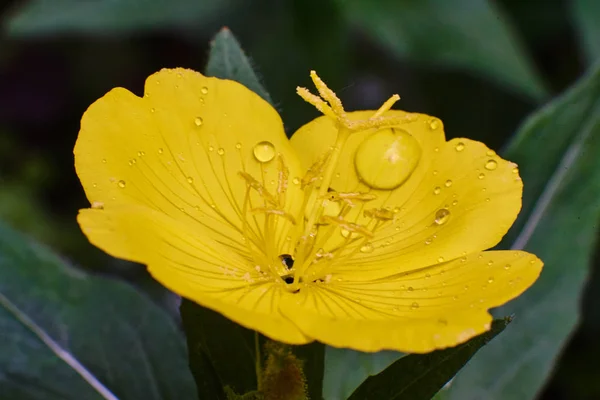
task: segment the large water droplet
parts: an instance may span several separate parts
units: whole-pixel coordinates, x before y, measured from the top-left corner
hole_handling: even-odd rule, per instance
[[[494,170],[496,169],[498,165],[496,161],[492,159],[489,159],[485,164],[485,168],[488,170]]]
[[[275,149],[272,143],[267,141],[263,141],[255,145],[253,151],[255,157],[259,162],[264,163],[271,161],[275,155]]]
[[[368,185],[377,189],[392,189],[398,187],[408,179],[418,164],[421,154],[421,149],[415,138],[407,132],[401,129],[381,129],[368,137],[358,146],[355,156],[355,167],[360,178]]]
[[[126,182],[124,180],[120,180],[119,182],[118,180],[118,186],[121,188],[125,188],[126,186]]]
[[[465,146],[466,145],[462,142],[458,142],[455,147],[455,150],[458,152],[460,152],[464,150]]]
[[[363,253],[371,253],[373,250],[373,245],[369,243],[368,243],[364,245],[360,248],[360,251]]]
[[[442,225],[446,223],[450,217],[450,213],[451,214],[449,210],[445,208],[441,208],[443,209],[440,209],[436,212],[434,221],[436,225]]]
[[[200,117],[196,117],[194,120],[194,124],[198,127],[201,127],[199,126],[203,125],[203,119]]]

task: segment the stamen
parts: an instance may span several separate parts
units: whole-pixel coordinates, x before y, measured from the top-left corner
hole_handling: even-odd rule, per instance
[[[303,189],[317,180],[321,177],[323,171],[331,155],[331,150],[321,156],[308,170],[305,175],[302,179],[301,184],[301,188]]]
[[[283,217],[287,219],[294,225],[296,225],[296,221],[294,217],[290,214],[283,210],[279,209],[270,208],[264,207],[259,207],[251,210],[252,214],[260,214],[275,215]]]
[[[366,202],[374,200],[378,197],[373,194],[368,193],[356,192],[339,192],[331,191],[327,193],[326,198],[327,200],[339,202],[339,201],[343,201],[350,206],[353,207],[355,206],[354,202]]]
[[[263,185],[250,175],[248,173],[240,171],[238,175],[242,177],[251,188],[257,191],[260,196],[267,202],[274,206],[279,206],[277,199],[272,195],[268,191]]]
[[[363,236],[368,237],[372,237],[373,233],[367,229],[362,225],[346,221],[343,218],[339,217],[326,216],[322,216],[323,222],[338,225],[340,228],[345,229],[349,232],[353,233],[357,233]]]
[[[279,168],[278,177],[278,181],[277,192],[279,196],[279,205],[285,205],[285,195],[288,187],[289,169],[285,165],[282,155],[279,155],[278,160],[278,170]]]
[[[376,208],[374,209],[369,209],[364,211],[363,215],[368,218],[372,218],[381,221],[386,221],[393,220],[394,218],[394,213],[391,209],[387,208]]]

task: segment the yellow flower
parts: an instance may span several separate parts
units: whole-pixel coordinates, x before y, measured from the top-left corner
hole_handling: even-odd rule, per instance
[[[519,251],[482,251],[496,245],[514,221],[521,207],[522,183],[515,164],[503,160],[481,143],[465,139],[445,140],[442,122],[428,115],[389,110],[398,98],[394,96],[377,111],[345,112],[340,101],[313,72],[312,76],[321,98],[300,87],[297,92],[325,115],[303,126],[288,140],[278,113],[260,97],[236,82],[207,77],[186,69],[165,69],[147,78],[143,99],[118,87],[91,105],[84,115],[74,152],[77,172],[92,207],[80,211],[78,222],[90,241],[113,256],[146,264],[151,274],[169,289],[275,340],[296,345],[316,340],[334,346],[366,351],[386,349],[420,353],[458,344],[490,328],[491,317],[487,310],[516,297],[537,279],[543,263],[531,254]]]

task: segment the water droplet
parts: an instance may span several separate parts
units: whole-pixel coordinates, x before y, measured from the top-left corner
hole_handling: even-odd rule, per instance
[[[200,117],[196,117],[194,120],[194,124],[198,127],[201,127],[199,126],[203,125],[203,119]]]
[[[425,241],[425,245],[430,245],[432,242],[432,238],[427,238]]]
[[[460,152],[464,150],[465,146],[466,145],[462,142],[458,142],[455,147],[455,150],[458,152]]]
[[[467,260],[467,258],[465,257],[463,257],[460,259],[461,263],[465,263]]]
[[[137,161],[135,160],[137,159],[133,159],[129,160],[129,165],[131,166],[135,165]]]
[[[468,291],[469,287],[468,285],[465,285],[463,289],[466,291]]]
[[[341,235],[345,238],[349,238],[347,237],[351,236],[351,232],[346,229],[341,229],[340,231]]]
[[[419,303],[417,302],[413,302],[411,305],[411,309],[418,309],[419,307]]]
[[[444,257],[441,256],[436,260],[440,263],[444,262],[445,258],[444,260]]]
[[[425,276],[425,279],[427,279],[431,278],[431,276],[428,272]]]
[[[155,111],[155,108],[151,108],[150,111],[151,113],[155,113],[156,109]]]
[[[187,181],[189,184],[193,184],[194,180],[193,177],[189,176],[191,177],[187,177]]]
[[[490,198],[486,198],[485,200],[486,202],[490,202],[492,200]]]
[[[483,173],[481,173],[478,175],[478,179],[483,179],[485,178],[485,174]]]
[[[255,145],[253,151],[255,157],[259,162],[264,163],[271,161],[275,156],[275,149],[272,143],[267,141],[263,141]]]
[[[369,243],[367,243],[361,247],[360,250],[363,253],[371,253],[373,250],[373,245]]]
[[[446,223],[450,217],[450,213],[451,214],[449,210],[445,208],[442,208],[437,211],[435,215],[434,223],[437,225],[442,225]]]
[[[489,260],[487,263],[488,266],[492,266],[494,262],[492,261],[494,260]]]
[[[452,206],[456,206],[458,203],[457,199],[456,201],[455,199],[452,203]]]
[[[404,130],[397,128],[392,129],[386,128],[373,133],[360,144],[356,151],[354,160],[357,172],[361,180],[368,185],[377,189],[393,189],[399,186],[407,180],[413,172],[417,165],[421,156],[421,149],[415,138]]]
[[[411,286],[410,285],[407,289],[407,290],[412,292],[413,290],[414,292],[414,288]]]
[[[104,165],[105,163],[106,165],[107,161],[106,159],[102,159],[101,161]]]
[[[489,277],[488,279],[488,283],[490,283],[490,284],[494,282],[494,277]]]
[[[207,93],[208,95],[208,88],[205,86],[203,86],[200,90],[202,94],[206,95]]]
[[[95,183],[94,182],[92,186],[95,188],[97,187],[97,184]]]
[[[300,179],[298,177],[294,177],[296,178],[293,178],[292,182],[294,182],[292,183],[296,185],[300,184]]]
[[[223,148],[219,148],[217,151],[217,154],[221,156],[223,156],[225,154],[225,150]]]
[[[514,174],[518,174],[519,171],[517,167],[516,167],[515,168],[514,167],[512,171]]]
[[[429,126],[431,130],[436,130],[439,126],[439,122],[438,120],[434,118],[429,121]]]
[[[126,186],[126,182],[123,180],[119,180],[118,182],[118,186],[121,188],[125,188]]]
[[[143,157],[145,154],[145,152],[143,151],[138,151],[137,155],[140,157]]]
[[[235,147],[237,148],[235,149],[239,149],[237,150],[241,149],[242,146],[241,143],[236,143]]]
[[[435,187],[433,191],[434,195],[439,195],[441,193],[441,189],[438,185],[438,187]]]
[[[453,181],[449,179],[447,181],[446,179],[445,186],[447,187],[451,187],[453,183]]]
[[[437,170],[433,170],[432,173],[434,176],[438,174],[438,171]]]
[[[158,150],[158,154],[163,154],[164,152],[163,148],[159,148]]]
[[[452,299],[455,301],[458,300],[458,296],[454,295]]]
[[[213,146],[209,146],[208,149],[209,153],[210,152],[214,151],[214,147]]]
[[[508,270],[512,267],[511,266],[510,264],[506,264],[504,267],[505,270]]]
[[[496,169],[498,165],[496,161],[492,159],[489,159],[485,164],[485,169],[490,170],[494,170]]]

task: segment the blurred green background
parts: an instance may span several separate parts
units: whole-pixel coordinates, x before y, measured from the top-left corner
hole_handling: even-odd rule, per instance
[[[400,108],[435,115],[444,121],[447,137],[467,137],[482,141],[499,151],[527,114],[574,82],[589,66],[598,47],[585,32],[600,23],[592,18],[600,13],[600,2],[557,0],[506,0],[490,2],[475,0],[392,0],[372,1],[314,0],[232,0],[124,1],[39,0],[30,2],[5,1],[0,9],[3,26],[0,56],[0,218],[47,244],[76,263],[98,273],[118,275],[148,291],[160,303],[169,308],[168,296],[148,278],[142,267],[112,259],[89,244],[74,221],[78,209],[89,206],[74,171],[72,151],[78,132],[80,117],[89,105],[115,86],[122,86],[141,94],[145,77],[164,67],[185,67],[203,71],[211,39],[222,26],[228,26],[238,38],[282,115],[288,134],[318,114],[295,95],[295,86],[310,86],[308,72],[313,68],[337,92],[348,109],[374,108],[394,93],[401,94]],[[593,274],[583,299],[583,321],[562,355],[542,399],[600,399],[600,341],[600,252],[596,252]]]

